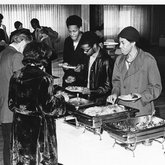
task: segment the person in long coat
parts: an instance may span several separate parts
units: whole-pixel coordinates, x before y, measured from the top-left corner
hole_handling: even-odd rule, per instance
[[[130,26],[125,28],[120,32],[118,36],[120,44],[120,48],[122,53],[122,55],[117,58],[115,62],[114,67],[112,78],[112,83],[113,87],[111,95],[107,98],[108,103],[109,102],[114,103],[118,96],[123,95],[128,95],[132,93],[137,93],[141,98],[138,100],[134,102],[125,101],[121,101],[118,103],[135,108],[139,110],[138,116],[148,115],[152,115],[153,114],[155,110],[153,101],[158,98],[161,93],[162,89],[161,79],[156,60],[155,59],[150,53],[146,52],[145,53],[142,49],[138,48],[136,44],[137,44],[140,38],[140,34],[139,33],[134,27]]]
[[[26,46],[23,53],[24,55],[23,63],[25,66],[20,70],[14,73],[10,80],[9,93],[9,97],[8,102],[9,108],[14,114],[12,133],[11,144],[11,164],[14,165],[57,165],[58,163],[57,143],[56,134],[56,126],[55,119],[59,116],[65,114],[65,101],[64,97],[60,94],[55,94],[53,83],[53,79],[51,75],[43,71],[44,67],[47,63],[47,59],[49,58],[51,53],[48,47],[45,43],[41,43],[34,41]]]

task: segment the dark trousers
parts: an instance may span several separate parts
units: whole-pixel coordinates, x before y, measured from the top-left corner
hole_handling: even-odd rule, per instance
[[[4,165],[10,165],[10,141],[11,133],[12,123],[2,123],[2,134],[4,143],[3,150],[3,157]]]

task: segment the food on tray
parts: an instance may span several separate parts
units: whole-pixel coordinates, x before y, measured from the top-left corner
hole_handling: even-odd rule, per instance
[[[80,94],[83,90],[83,87],[77,86],[69,86],[65,88],[67,90],[73,92],[80,92]]]
[[[139,98],[138,97],[138,95],[134,94],[132,94],[132,98],[135,99]]]
[[[92,116],[98,116],[110,114],[117,113],[121,112],[126,111],[124,106],[115,104],[114,105],[102,106],[96,106],[88,108],[83,112],[86,114]]]
[[[125,132],[129,131],[133,132],[147,129],[154,127],[160,126],[164,124],[165,124],[165,121],[163,119],[153,116],[155,117],[152,117],[151,121],[147,122],[149,121],[137,120],[137,118],[126,120],[118,122],[112,123],[111,123],[115,128]]]
[[[141,98],[141,95],[137,93],[133,93],[126,95],[122,95],[118,97],[120,99],[126,101],[135,101]]]

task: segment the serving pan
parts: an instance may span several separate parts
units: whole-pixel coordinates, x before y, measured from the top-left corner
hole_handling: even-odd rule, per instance
[[[146,119],[146,121],[141,121],[141,117],[132,118],[118,122],[110,123],[112,122],[106,123],[104,123],[103,128],[103,129],[109,133],[111,137],[118,141],[122,143],[130,144],[132,143],[137,144],[135,143],[146,141],[144,140],[152,139],[150,140],[156,139],[160,137],[164,137],[165,135],[165,121],[159,117],[153,116],[151,121],[150,119],[149,123]],[[140,120],[140,124],[139,122]]]
[[[102,124],[105,123],[120,121],[124,119],[130,118],[131,117],[135,117],[137,112],[139,112],[139,110],[138,110],[130,107],[124,106],[125,110],[117,113],[108,114],[104,115],[99,115],[93,116],[85,113],[86,107],[83,107],[78,110],[73,109],[71,110],[74,117],[75,116],[77,120],[80,124],[81,124],[85,126],[87,126],[93,129],[102,127]],[[93,105],[94,109],[96,107],[98,107]]]

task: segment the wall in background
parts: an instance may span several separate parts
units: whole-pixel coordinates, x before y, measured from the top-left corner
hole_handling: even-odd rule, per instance
[[[29,29],[32,31],[33,29],[31,28],[30,21],[34,17],[39,19],[41,25],[46,26],[50,26],[60,34],[61,38],[60,42],[57,45],[57,51],[62,54],[64,40],[68,34],[65,22],[68,16],[74,14],[81,16],[83,21],[82,31],[86,31],[90,29],[95,26],[100,25],[104,23],[105,38],[112,37],[116,37],[121,28],[129,24],[134,25],[139,29],[143,37],[153,45],[158,45],[160,36],[165,36],[165,21],[164,17],[165,13],[165,5],[104,5],[74,5],[38,4],[24,4],[26,5],[20,4],[6,4],[2,5],[1,3],[0,7],[0,11],[4,16],[3,22],[6,26],[8,35],[14,30],[14,22],[18,20],[22,22],[24,27]],[[142,16],[142,12],[144,13]],[[133,24],[130,22],[134,22]],[[145,22],[145,26],[143,25]],[[125,19],[124,21],[123,16]]]
[[[93,27],[102,25],[104,22],[104,12],[103,8],[104,10],[104,5],[90,5],[90,29],[94,28]]]
[[[14,22],[16,21],[20,21],[23,23],[23,27],[26,28],[30,29],[30,31],[34,31],[33,30],[30,24],[30,20],[33,18],[37,18],[40,22],[41,27],[42,26],[48,26],[58,32],[61,37],[60,41],[57,45],[57,52],[61,53],[63,49],[63,45],[64,41],[68,34],[66,25],[66,21],[67,17],[74,14],[80,16],[82,19],[82,30],[84,31],[89,30],[89,5],[68,5],[42,4],[29,4],[21,5],[23,4],[13,5],[8,5],[4,4],[6,5],[0,5],[0,12],[3,14],[4,18],[2,23],[6,25],[8,36],[14,29]]]
[[[96,25],[101,25],[101,23],[104,23],[104,30],[105,38],[111,37],[115,38],[120,30],[125,26],[129,25],[133,25],[134,26],[140,31],[143,38],[143,40],[151,45],[158,45],[160,36],[165,36],[165,17],[164,19],[165,13],[165,5],[90,5],[90,27],[92,27]]]
[[[151,17],[152,21],[151,28],[151,43],[154,45],[158,45],[160,36],[161,36],[165,37],[165,17],[164,19],[165,15],[165,5],[152,5],[152,10]]]

